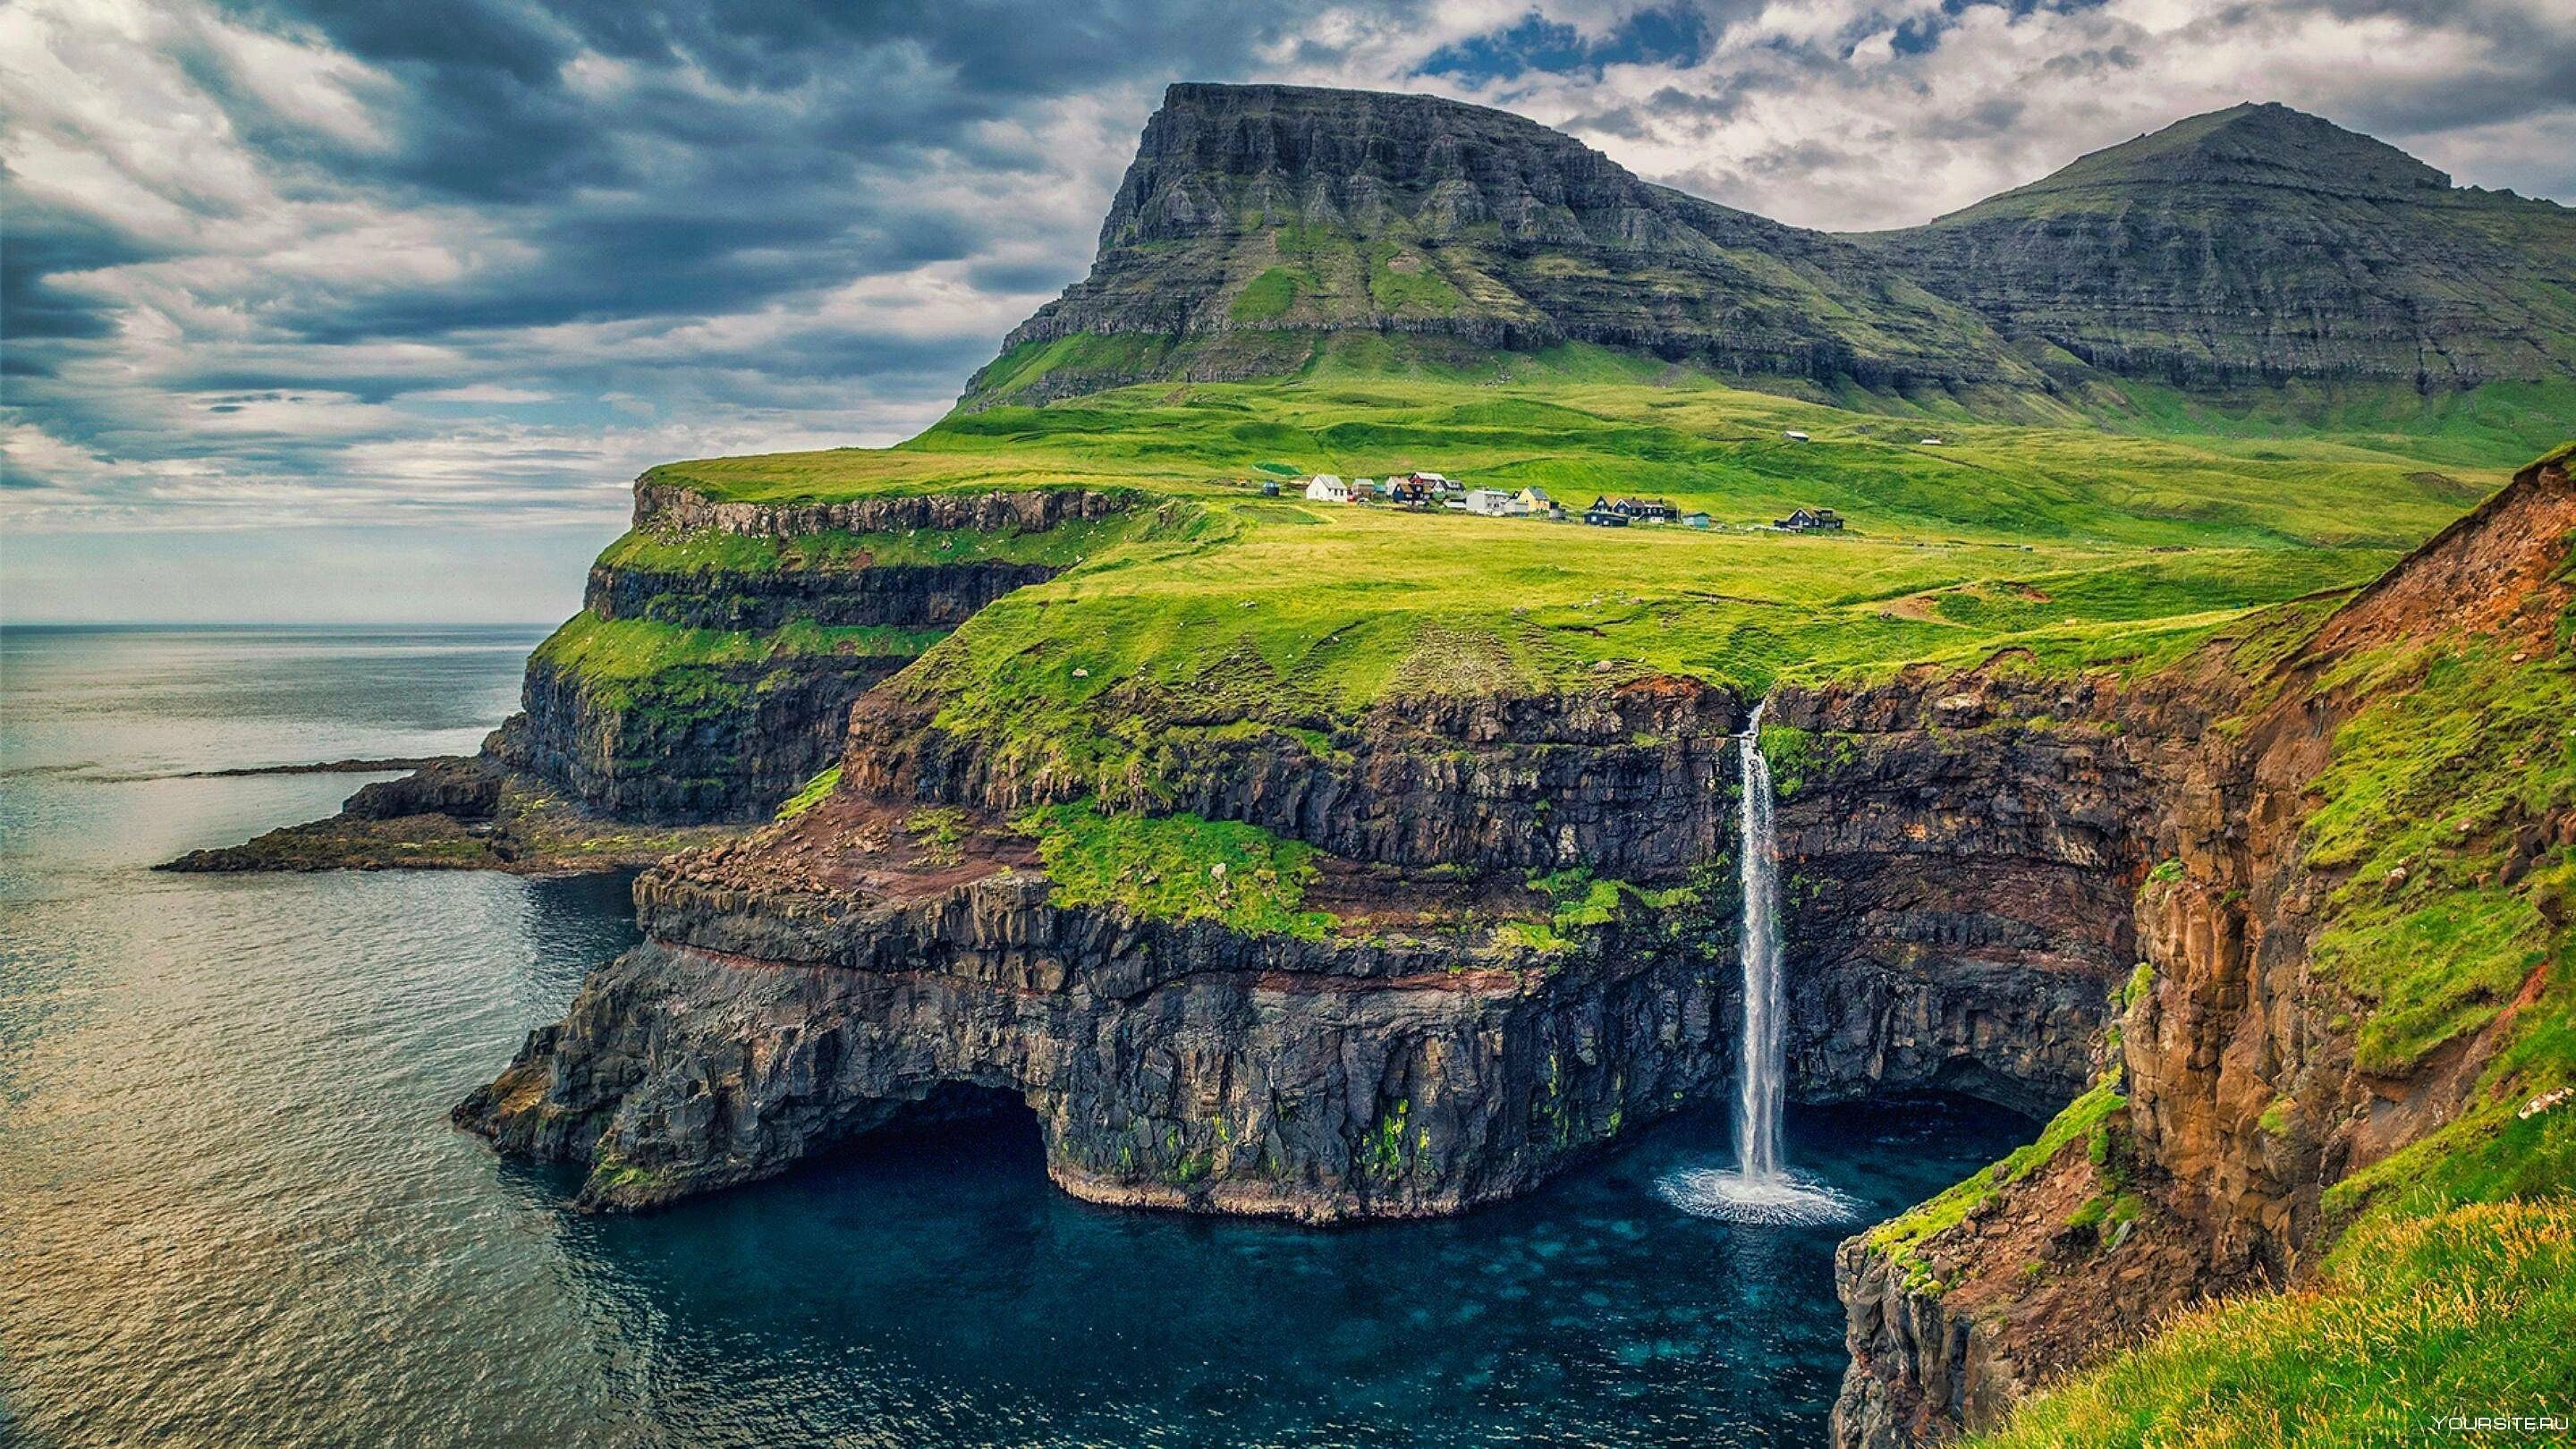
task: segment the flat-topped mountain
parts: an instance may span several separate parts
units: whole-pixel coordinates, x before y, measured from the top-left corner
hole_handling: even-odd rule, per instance
[[[1969,305],[2035,356],[2199,390],[2296,380],[2400,383],[2435,393],[2498,380],[2535,381],[2576,377],[2576,214],[2552,203],[2451,186],[2449,177],[2392,147],[2274,103],[2213,112],[2084,157],[2055,174],[1917,228],[1856,238],[1939,294]]]
[[[1001,357],[969,384],[968,403],[1042,400],[1165,375],[1209,380],[1293,373],[1343,338],[1399,336],[1432,363],[1575,340],[1720,368],[1902,390],[1924,385],[2039,382],[1972,313],[1923,292],[1865,249],[1651,185],[1575,139],[1511,114],[1431,97],[1289,87],[1184,84],[1170,87],[1111,206],[1091,275],[1011,332]]]
[[[1431,97],[1289,87],[1187,84],[1170,87],[1110,208],[1091,273],[1018,327],[966,391],[965,407],[1051,400],[1135,382],[1288,376],[1327,363],[1471,371],[1568,342],[1612,348],[1638,367],[1666,364],[1884,395],[2100,402],[2087,383],[2146,380],[2205,396],[2288,382],[2359,384],[2408,400],[2501,380],[2576,385],[2576,214],[2552,203],[2463,188],[2396,148],[2278,105],[2239,105],[2082,158],[2056,174],[1918,228],[1843,237],[1795,228],[1647,183],[1575,139],[1515,115]]]

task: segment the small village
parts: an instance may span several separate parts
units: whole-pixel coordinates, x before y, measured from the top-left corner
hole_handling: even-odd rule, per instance
[[[1372,504],[1425,512],[1454,511],[1482,517],[1534,519],[1609,528],[1647,525],[1702,529],[1716,528],[1708,512],[1682,509],[1667,498],[1597,496],[1589,505],[1567,505],[1537,486],[1509,489],[1474,487],[1436,472],[1418,471],[1379,480],[1363,477],[1348,479],[1329,473],[1315,474],[1304,483],[1302,495],[1306,501],[1339,504]],[[1841,532],[1845,521],[1833,508],[1801,507],[1769,524],[1770,530],[1795,533]],[[1257,486],[1264,496],[1281,496],[1284,490],[1280,480],[1262,480]]]

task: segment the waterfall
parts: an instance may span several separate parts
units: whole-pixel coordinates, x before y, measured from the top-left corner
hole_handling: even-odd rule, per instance
[[[1743,1001],[1735,1124],[1736,1168],[1695,1167],[1666,1174],[1657,1185],[1662,1197],[1685,1212],[1745,1224],[1815,1226],[1847,1221],[1859,1211],[1859,1201],[1825,1183],[1789,1169],[1783,1161],[1782,1121],[1786,1084],[1786,1014],[1773,785],[1768,764],[1760,749],[1761,706],[1757,704],[1738,740],[1741,904],[1740,931]]]
[[[1739,747],[1740,803],[1741,952],[1743,983],[1743,1014],[1736,1124],[1739,1171],[1752,1181],[1776,1179],[1781,1171],[1781,1111],[1785,1088],[1785,1035],[1773,788],[1769,768],[1758,741],[1763,707],[1756,704]]]

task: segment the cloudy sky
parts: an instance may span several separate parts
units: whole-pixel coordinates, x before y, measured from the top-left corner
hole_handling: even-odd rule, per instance
[[[1834,229],[1909,225],[2191,112],[2273,98],[2389,139],[2467,182],[2576,201],[2576,11],[2563,0],[2124,0],[2062,5],[1966,0],[1448,0],[926,0],[919,4],[595,0],[8,0],[0,5],[0,619],[542,619],[570,611],[587,557],[617,531],[633,474],[675,456],[895,441],[937,417],[1010,326],[1086,268],[1101,213],[1162,86],[1175,79],[1270,80],[1427,91],[1506,107],[1573,131],[1648,178],[1789,221]]]

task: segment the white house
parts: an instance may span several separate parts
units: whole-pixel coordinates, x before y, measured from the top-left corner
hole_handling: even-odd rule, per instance
[[[1319,474],[1314,476],[1305,489],[1304,496],[1307,500],[1339,503],[1348,503],[1351,497],[1350,488],[1338,475]]]
[[[1490,489],[1472,489],[1464,495],[1464,509],[1472,514],[1497,517],[1505,516],[1516,508],[1525,513],[1526,509],[1513,494],[1502,490]]]

